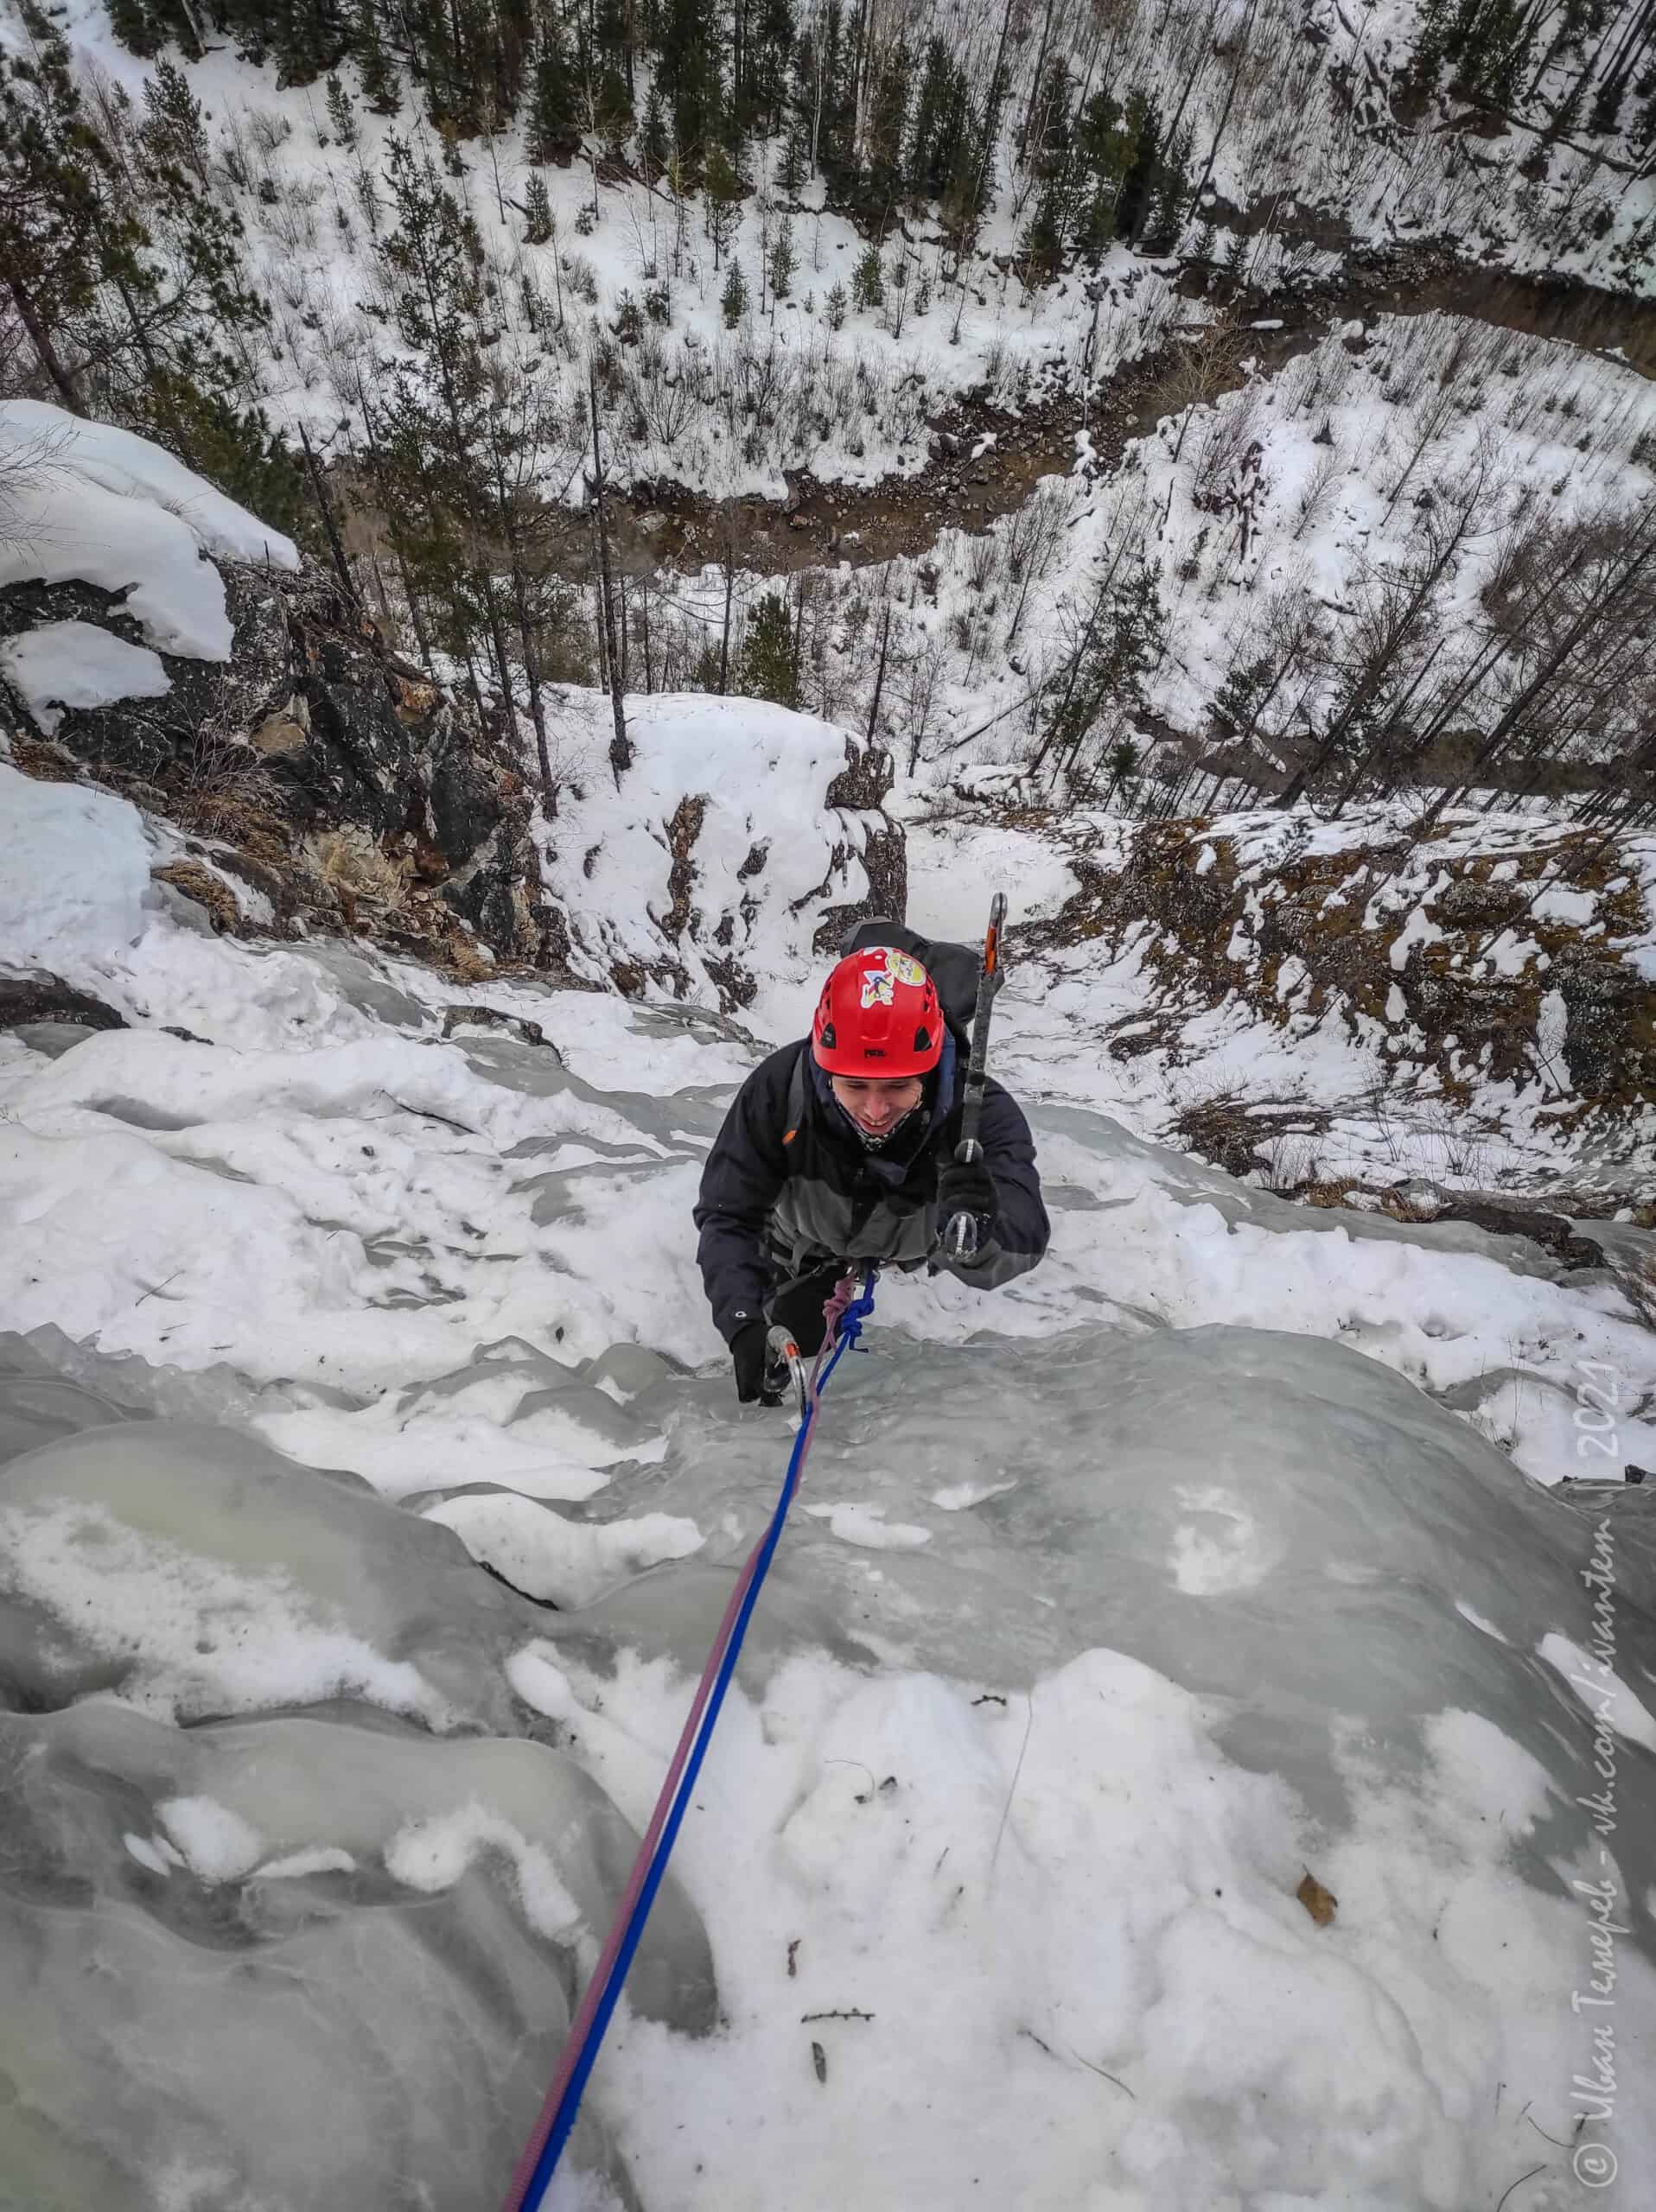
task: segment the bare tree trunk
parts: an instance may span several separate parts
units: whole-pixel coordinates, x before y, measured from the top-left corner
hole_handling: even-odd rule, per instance
[[[297,425],[315,500],[323,524],[335,571],[348,600],[360,607],[360,596],[351,575],[322,473],[303,420]]]
[[[1210,181],[1214,162],[1227,125],[1242,70],[1247,57],[1248,48],[1258,0],[1249,0],[1248,12],[1238,34],[1237,58],[1201,175],[1193,195],[1193,206],[1199,206]]]
[[[891,620],[891,601],[888,594],[884,604],[876,677],[871,700],[866,739],[870,745],[876,743],[879,713],[888,665],[889,633]]]
[[[634,759],[634,747],[627,734],[615,629],[615,605],[608,546],[596,359],[589,353],[589,393],[591,423],[593,461],[592,483],[599,556],[600,589],[604,651],[608,662],[614,734],[608,753],[616,782]]]
[[[967,215],[974,236],[980,219],[988,174],[994,157],[994,134],[991,126],[995,124],[1014,0],[1005,0],[995,60],[985,97],[982,145],[974,181],[973,199]]]
[[[727,529],[723,562],[725,586],[721,643],[718,689],[721,696],[727,695],[735,569],[733,540]]]
[[[1433,594],[1472,530],[1475,502],[1468,500],[1448,534],[1434,547],[1428,564],[1413,576],[1407,597],[1390,613],[1377,646],[1360,674],[1347,701],[1317,744],[1311,759],[1298,769],[1275,803],[1279,809],[1290,809],[1333,758],[1343,739],[1379,696],[1383,683],[1426,616]]]
[[[556,797],[551,772],[538,658],[529,603],[527,569],[520,523],[506,480],[504,457],[497,442],[494,454],[494,474],[502,527],[507,544],[519,632],[545,804],[549,813],[555,810]]]
[[[31,296],[16,278],[9,278],[8,286],[25,329],[41,366],[70,412],[83,418],[86,412],[73,379],[61,360]]]
[[[1521,727],[1525,715],[1542,701],[1574,652],[1612,607],[1624,597],[1656,555],[1656,510],[1651,510],[1639,527],[1634,546],[1619,575],[1594,596],[1529,683],[1513,701],[1474,752],[1470,766],[1471,772],[1489,766],[1514,731]],[[1417,837],[1436,823],[1448,802],[1447,789],[1422,815],[1413,832]]]
[[[1029,141],[1045,69],[1055,0],[1046,0],[1041,35],[1029,84],[1029,92],[1017,146],[1017,160],[1021,167],[1025,162]]]

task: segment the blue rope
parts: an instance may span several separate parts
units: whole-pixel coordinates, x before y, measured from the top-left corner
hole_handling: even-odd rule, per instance
[[[795,1439],[784,1479],[758,1560],[670,1811],[583,2049],[561,2100],[551,2128],[521,2199],[522,2212],[538,2212],[577,2118],[580,2104],[661,1882],[741,1652],[750,1618],[776,1549],[798,1481],[820,1397],[842,1356],[857,1343],[864,1319],[873,1313],[875,1272],[870,1267],[864,1274],[864,1288],[850,1300],[840,1319],[832,1355],[813,1386],[811,1400]]]

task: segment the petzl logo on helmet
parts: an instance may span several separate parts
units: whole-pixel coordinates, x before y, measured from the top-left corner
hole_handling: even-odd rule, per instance
[[[888,968],[877,969],[864,969],[862,981],[860,1003],[863,1011],[876,1006],[892,1007],[895,1003],[895,978]]]

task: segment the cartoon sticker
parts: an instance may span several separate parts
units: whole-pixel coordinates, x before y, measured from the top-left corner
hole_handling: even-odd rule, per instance
[[[925,972],[920,964],[907,953],[896,948],[888,948],[886,960],[888,973],[906,986],[922,987],[926,980]]]
[[[861,1007],[865,1010],[876,1006],[892,1007],[895,1003],[895,978],[887,969],[867,969],[863,971],[861,992]]]

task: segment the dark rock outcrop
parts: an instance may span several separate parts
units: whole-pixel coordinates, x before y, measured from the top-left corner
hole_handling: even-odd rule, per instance
[[[37,774],[84,772],[199,836],[217,868],[245,882],[270,902],[278,935],[301,918],[306,927],[374,938],[468,972],[484,973],[498,960],[557,970],[568,932],[545,898],[529,835],[530,795],[517,765],[462,702],[387,646],[371,619],[315,570],[292,575],[221,563],[235,643],[225,665],[162,653],[171,688],[163,697],[62,712],[53,734],[35,728],[21,763]],[[68,618],[96,622],[134,645],[145,642],[117,595],[89,585],[23,583],[0,591],[0,639]],[[175,887],[206,904],[218,927],[238,927],[225,887],[207,889],[207,872],[187,861],[174,868]],[[31,728],[20,701],[14,720]]]
[[[901,921],[907,914],[907,868],[905,836],[901,827],[883,816],[883,804],[895,780],[895,765],[891,754],[873,744],[860,745],[848,736],[846,742],[847,766],[828,785],[826,804],[843,810],[880,815],[880,825],[869,827],[860,855],[870,886],[867,898],[829,909],[812,938],[817,952],[833,957],[848,932],[862,921],[881,916]],[[848,849],[836,849],[835,868],[843,868],[850,856]]]
[[[1019,932],[1020,950],[1035,953],[1098,939],[1116,951],[1139,938],[1150,988],[1109,1048],[1119,1058],[1169,1042],[1185,1015],[1240,995],[1253,1014],[1280,1027],[1305,1016],[1340,1022],[1354,1039],[1384,1037],[1390,1067],[1431,1071],[1447,1109],[1458,1109],[1481,1082],[1540,1088],[1557,1127],[1643,1112],[1656,1098],[1656,997],[1634,958],[1618,950],[1641,942],[1650,925],[1636,873],[1614,841],[1584,827],[1538,836],[1520,858],[1468,849],[1466,831],[1448,823],[1418,842],[1383,822],[1366,836],[1354,820],[1348,837],[1290,842],[1272,859],[1214,823],[1180,820],[1140,824],[1125,837],[1114,868],[1082,854],[1070,861],[1081,887],[1056,918]],[[1563,1004],[1562,1046],[1544,1043],[1548,998]],[[1579,899],[1595,917],[1590,932],[1568,914]]]
[[[103,1001],[48,975],[35,973],[22,977],[0,976],[0,1031],[40,1023],[67,1024],[89,1030],[115,1030],[128,1027],[124,1017]]]

